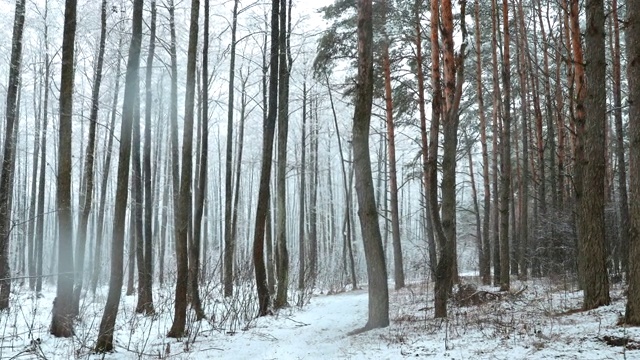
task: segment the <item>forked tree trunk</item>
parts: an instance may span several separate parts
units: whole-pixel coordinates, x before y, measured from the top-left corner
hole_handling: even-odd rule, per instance
[[[186,81],[185,108],[183,134],[182,163],[180,181],[179,203],[174,208],[178,209],[175,219],[176,229],[176,251],[177,269],[174,314],[173,324],[167,335],[169,337],[180,338],[185,335],[189,270],[188,250],[192,203],[192,178],[194,111],[196,67],[198,32],[199,0],[192,0],[191,7],[188,53]]]
[[[116,193],[112,235],[111,262],[111,272],[108,296],[100,326],[95,351],[101,353],[113,351],[113,336],[123,283],[123,267],[124,235],[128,198],[129,172],[131,148],[131,138],[135,101],[135,96],[139,91],[139,61],[141,47],[143,0],[135,0],[134,4],[132,22],[132,36],[127,65],[124,100],[123,105]]]
[[[208,156],[208,98],[209,76],[208,71],[209,29],[209,0],[205,0],[204,7],[204,30],[202,56],[202,77],[203,81],[202,94],[201,125],[199,155],[200,159],[198,168],[196,173],[197,179],[196,187],[195,208],[193,227],[193,233],[189,249],[189,278],[190,292],[192,306],[196,314],[196,320],[200,321],[206,317],[201,302],[199,291],[200,251],[202,224],[207,186]]]
[[[267,211],[269,206],[271,169],[272,165],[273,143],[277,114],[278,78],[279,28],[278,24],[279,0],[272,0],[271,24],[270,74],[268,115],[263,127],[263,138],[262,161],[258,197],[256,208],[255,229],[253,243],[253,257],[259,305],[258,316],[267,316],[270,312],[270,298],[266,275],[264,256],[264,241]]]
[[[353,166],[351,169],[349,177],[347,177],[347,172],[345,164],[346,160],[344,155],[336,110],[334,104],[333,97],[328,75],[325,74],[331,108],[335,127],[339,153],[340,157],[343,185],[345,196],[345,216],[343,224],[343,265],[344,272],[346,273],[348,267],[350,270],[352,289],[357,289],[357,281],[351,246],[351,230],[352,221],[351,217],[352,207],[351,203],[352,194],[351,189],[353,174]],[[347,252],[349,255],[349,265],[347,265]]]

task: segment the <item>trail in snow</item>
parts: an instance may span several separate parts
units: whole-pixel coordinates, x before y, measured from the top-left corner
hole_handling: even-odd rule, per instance
[[[323,359],[357,358],[359,355],[364,356],[363,350],[358,347],[358,337],[347,336],[348,332],[366,324],[368,304],[368,295],[366,289],[357,291],[335,295],[313,297],[309,305],[302,310],[292,309],[294,311],[282,310],[278,316],[259,319],[255,327],[248,330],[226,338],[221,347],[223,357],[243,359]]]

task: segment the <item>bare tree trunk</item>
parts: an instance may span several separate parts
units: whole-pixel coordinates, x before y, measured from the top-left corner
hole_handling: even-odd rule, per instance
[[[139,91],[139,67],[142,32],[142,22],[143,0],[134,0],[132,36],[128,59],[125,86],[118,167],[118,176],[113,225],[111,263],[111,274],[107,301],[99,329],[98,338],[95,351],[101,353],[113,351],[113,334],[120,300],[123,281],[123,264],[124,234],[126,214],[126,210],[128,199],[129,173],[131,146],[131,137],[136,95]]]
[[[585,103],[590,104],[583,123],[584,129],[582,143],[584,150],[584,158],[579,158],[583,182],[581,191],[577,193],[579,212],[578,220],[579,268],[583,280],[583,309],[587,310],[610,304],[609,287],[606,258],[604,207],[605,203],[604,180],[606,173],[605,143],[606,115],[605,37],[604,32],[604,5],[602,0],[586,0],[587,25],[585,40],[585,71],[588,75]]]
[[[62,60],[60,94],[59,139],[58,150],[57,203],[58,211],[58,279],[56,297],[54,301],[50,331],[55,337],[73,337],[73,284],[74,280],[73,245],[73,218],[71,204],[72,150],[71,146],[73,102],[75,37],[76,27],[76,0],[67,0],[65,4],[65,20],[62,50]]]
[[[426,117],[424,87],[423,61],[422,48],[422,31],[421,26],[422,0],[416,0],[414,5],[415,23],[415,37],[416,55],[418,92],[421,134],[423,178],[425,216],[425,231],[427,235],[427,239],[429,254],[430,269],[432,277],[435,277],[435,269],[437,262],[437,254],[429,201],[430,203],[429,195],[430,177],[429,146],[428,133],[426,123]]]
[[[106,38],[107,14],[107,1],[103,0],[101,8],[101,29],[99,49],[93,88],[92,93],[92,105],[89,120],[90,124],[89,133],[89,137],[85,154],[84,172],[82,188],[80,196],[80,204],[81,212],[77,232],[75,262],[75,283],[73,305],[73,311],[74,315],[79,315],[79,305],[81,292],[83,287],[84,269],[85,251],[88,221],[93,203],[94,181],[95,147],[99,105],[99,99]]]
[[[45,208],[45,192],[46,170],[47,136],[49,93],[50,69],[50,63],[48,49],[48,26],[47,22],[48,8],[45,3],[44,16],[44,23],[45,66],[44,85],[43,116],[42,133],[41,160],[40,164],[38,198],[37,203],[38,209],[37,213],[39,214],[36,225],[36,234],[35,255],[36,261],[36,293],[40,294],[42,287],[43,263],[44,224]]]
[[[522,120],[522,141],[523,145],[522,174],[522,180],[520,188],[521,198],[520,196],[521,205],[519,229],[520,235],[520,247],[518,251],[518,261],[520,269],[520,278],[524,280],[528,277],[529,258],[526,251],[529,247],[529,239],[528,241],[529,227],[528,220],[529,214],[528,210],[529,206],[529,140],[528,136],[529,98],[529,91],[527,85],[525,53],[527,46],[522,46],[526,41],[526,33],[524,24],[524,13],[520,2],[518,8],[519,30],[519,34],[516,34],[517,49],[521,49],[517,58],[518,66],[518,72],[520,76],[520,86],[522,90],[521,100],[523,105]]]
[[[18,94],[22,53],[22,43],[25,13],[25,0],[18,0],[16,4],[13,31],[9,81],[7,92],[5,136],[3,151],[2,170],[0,178],[0,300],[0,310],[9,309],[9,300],[11,289],[9,249],[9,244],[11,229],[11,208],[13,189],[13,182],[15,166],[14,158],[15,148],[14,129],[18,121]]]
[[[353,128],[354,165],[356,178],[356,190],[358,201],[358,215],[359,215],[365,254],[369,287],[369,303],[368,320],[364,328],[359,331],[389,326],[389,304],[386,266],[376,207],[369,151],[369,133],[373,93],[373,59],[372,0],[360,0],[358,10],[358,69]]]
[[[511,140],[510,129],[511,125],[510,112],[511,101],[510,80],[510,43],[508,5],[508,0],[503,0],[503,26],[504,40],[503,49],[502,75],[504,95],[503,98],[503,110],[502,149],[500,185],[500,261],[501,265],[500,278],[500,287],[501,291],[508,291],[510,288],[510,270],[509,221],[509,203],[511,196]]]
[[[280,0],[279,25],[279,79],[278,123],[276,185],[276,247],[277,257],[276,266],[278,286],[274,307],[277,309],[287,306],[287,294],[289,279],[289,259],[286,236],[287,229],[286,204],[286,177],[287,155],[288,123],[289,73],[286,54],[287,52],[287,38],[288,36],[286,26],[287,16],[286,12],[287,6],[287,0]]]
[[[179,210],[175,216],[177,273],[175,297],[175,313],[172,326],[167,335],[169,337],[182,338],[185,334],[189,269],[188,246],[191,217],[190,210],[192,206],[192,167],[194,108],[196,67],[198,32],[199,0],[191,0],[191,10],[187,67],[184,123],[183,134],[182,163],[180,181],[179,203],[173,207]]]
[[[627,59],[628,63],[627,74],[629,90],[629,102],[630,106],[629,113],[630,166],[629,170],[630,186],[630,207],[629,266],[628,278],[629,284],[624,323],[634,326],[640,325],[640,0],[627,0],[626,34],[625,38],[627,46]]]
[[[103,166],[101,186],[100,201],[98,213],[95,248],[91,288],[93,293],[95,293],[102,268],[102,251],[104,235],[103,230],[106,207],[106,200],[108,183],[111,164],[112,152],[115,126],[120,85],[120,80],[121,56],[118,56],[115,72],[115,81],[111,114],[111,118],[107,136],[106,157]],[[121,36],[118,43],[118,51],[122,48],[123,37]]]
[[[309,220],[310,224],[309,229],[310,261],[309,268],[310,268],[311,286],[315,287],[318,274],[318,244],[317,215],[318,211],[317,207],[318,179],[319,168],[318,159],[318,146],[319,130],[317,113],[311,119],[311,127],[308,134],[311,136],[310,146],[311,162],[310,166],[312,170],[311,174],[309,214]],[[307,102],[306,85],[303,92],[303,97],[306,105]]]
[[[341,167],[343,183],[345,195],[345,216],[343,228],[343,241],[344,245],[343,258],[343,266],[346,273],[347,270],[346,257],[349,252],[351,275],[351,281],[353,289],[357,289],[357,281],[351,246],[351,223],[351,212],[352,208],[351,204],[352,192],[351,194],[353,171],[353,166],[352,168],[348,180],[342,143],[338,123],[337,114],[335,109],[331,87],[329,81],[328,75],[325,74],[334,123],[338,145],[339,152],[341,163]]]
[[[154,314],[152,286],[153,281],[152,268],[153,260],[152,256],[153,231],[152,227],[153,215],[153,196],[152,183],[153,175],[151,169],[151,121],[153,96],[151,88],[153,71],[153,63],[155,54],[156,20],[156,1],[152,0],[151,5],[150,35],[148,53],[145,85],[146,89],[145,93],[145,119],[142,173],[144,190],[144,218],[142,219],[144,223],[144,248],[137,249],[141,253],[138,257],[143,259],[142,263],[138,262],[139,274],[143,276],[139,280],[138,309],[148,315]]]
[[[207,187],[208,155],[208,111],[209,113],[208,100],[209,75],[208,68],[209,32],[209,0],[205,0],[204,7],[204,30],[202,56],[202,80],[203,78],[202,95],[203,100],[202,107],[200,133],[201,142],[199,167],[196,173],[197,178],[195,204],[195,209],[193,227],[193,234],[189,249],[189,278],[191,301],[194,310],[198,321],[205,318],[205,314],[200,300],[199,289],[200,253],[202,222]]]
[[[389,36],[384,28],[382,56],[385,87],[386,119],[388,148],[389,170],[389,177],[391,216],[394,262],[394,278],[396,290],[403,288],[405,285],[402,250],[400,234],[400,225],[398,203],[398,191],[395,150],[395,135],[393,117],[393,105],[391,83],[391,75],[389,53]],[[387,1],[383,0],[383,22],[386,23],[386,13],[389,9],[387,7]]]
[[[34,100],[35,123],[34,148],[32,160],[32,176],[30,194],[30,198],[29,213],[28,217],[29,221],[27,234],[28,258],[28,265],[29,287],[31,291],[35,290],[36,277],[35,244],[35,240],[34,236],[36,220],[37,183],[39,159],[42,110],[42,104],[41,100],[43,84],[42,77],[42,72],[43,68],[41,65],[39,70],[40,74],[39,82],[37,81],[38,73],[34,65]],[[38,92],[38,82],[40,86]]]
[[[232,168],[233,164],[232,159],[234,99],[235,87],[234,89],[235,71],[236,43],[236,38],[238,7],[239,0],[235,0],[234,3],[231,33],[232,37],[230,51],[229,88],[229,93],[227,117],[227,130],[225,166],[225,234],[224,259],[224,293],[225,297],[230,297],[233,293],[233,273],[235,246],[235,237],[231,237],[232,229],[232,199],[233,195],[232,180]]]
[[[624,136],[622,117],[621,65],[620,34],[618,12],[618,0],[612,0],[613,32],[613,81],[614,111],[616,134],[616,154],[618,165],[618,183],[619,199],[618,203],[620,216],[619,245],[622,256],[621,263],[623,272],[629,277],[629,258],[624,255],[629,254],[629,224],[630,220],[628,194],[627,189],[627,178],[625,157]]]
[[[299,218],[299,264],[298,287],[299,291],[305,291],[306,260],[305,262],[305,244],[305,202],[306,180],[306,142],[307,112],[307,95],[306,80],[303,84],[303,96],[302,117],[301,140],[301,153],[299,169],[300,179],[299,209],[300,213]]]
[[[272,162],[273,143],[277,113],[278,79],[279,29],[278,24],[279,4],[278,0],[272,0],[271,25],[270,75],[268,115],[263,127],[263,140],[262,163],[259,187],[258,200],[256,210],[255,229],[253,247],[253,254],[259,306],[259,316],[267,316],[270,312],[270,300],[266,275],[264,259],[264,231],[270,193],[270,182]]]
[[[498,17],[497,0],[492,0],[491,6],[492,10],[492,69],[493,91],[492,128],[493,137],[492,150],[492,191],[494,200],[492,216],[492,224],[493,229],[492,233],[493,253],[493,280],[494,286],[499,286],[500,282],[501,266],[500,247],[499,204],[498,181],[498,162],[501,144],[499,144],[499,129],[498,120],[500,112],[501,92],[499,82],[497,53],[498,43],[497,39],[498,27]]]

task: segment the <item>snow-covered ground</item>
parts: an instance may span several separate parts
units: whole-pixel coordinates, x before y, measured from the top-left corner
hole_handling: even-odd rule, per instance
[[[273,316],[252,320],[248,313],[254,312],[248,297],[242,307],[212,300],[207,308],[209,314],[217,313],[216,319],[190,324],[191,331],[189,337],[178,341],[164,337],[171,325],[172,304],[169,289],[159,290],[155,298],[159,316],[146,317],[133,313],[135,297],[123,297],[115,335],[117,352],[104,356],[91,353],[105,300],[104,295],[90,296],[84,302],[81,319],[76,325],[76,336],[72,339],[55,339],[48,334],[53,293],[52,287],[39,300],[23,289],[14,297],[11,311],[0,314],[0,359],[228,359],[396,359],[403,358],[460,359],[640,359],[640,335],[640,329],[616,325],[624,310],[624,298],[620,287],[612,289],[613,304],[588,312],[574,311],[580,307],[581,293],[560,282],[553,283],[546,279],[514,284],[512,293],[480,305],[467,307],[450,306],[448,321],[433,319],[432,283],[415,283],[399,291],[391,291],[391,324],[388,328],[374,330],[354,336],[347,336],[348,332],[365,324],[367,315],[367,291],[359,290],[332,295],[315,295],[304,308],[290,307]],[[621,339],[630,339],[627,347],[607,345]],[[481,288],[494,293],[497,289]]]

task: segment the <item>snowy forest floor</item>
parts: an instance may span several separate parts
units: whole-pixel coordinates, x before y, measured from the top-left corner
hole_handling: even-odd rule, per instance
[[[414,283],[398,291],[390,290],[390,327],[352,336],[345,335],[366,323],[368,303],[366,288],[332,295],[317,294],[302,308],[294,306],[269,317],[254,319],[249,315],[254,312],[251,295],[236,298],[234,303],[221,300],[209,301],[208,314],[217,314],[215,319],[196,323],[190,318],[190,337],[178,341],[164,337],[171,325],[173,309],[170,289],[159,290],[154,296],[158,316],[146,317],[134,313],[136,296],[123,296],[115,334],[116,352],[105,355],[91,354],[105,300],[106,288],[100,290],[96,296],[87,296],[83,302],[81,318],[76,324],[76,336],[71,339],[56,339],[48,334],[54,289],[49,287],[40,299],[22,287],[14,297],[10,311],[0,314],[0,359],[253,359],[388,359],[411,358],[444,359],[640,359],[640,329],[616,325],[626,304],[622,286],[612,287],[612,305],[585,312],[579,310],[582,294],[563,281],[537,280],[513,283],[511,293],[498,293],[496,288],[482,287],[478,289],[489,292],[486,303],[465,307],[451,304],[447,321],[433,319],[433,283]],[[463,282],[474,283],[477,279],[464,277]],[[215,292],[204,291],[205,300]]]

